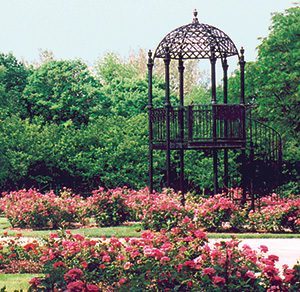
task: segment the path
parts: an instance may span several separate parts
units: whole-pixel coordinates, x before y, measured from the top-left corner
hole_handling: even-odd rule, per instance
[[[268,247],[269,251],[268,254],[273,254],[279,256],[279,262],[275,265],[280,269],[284,263],[291,267],[299,261],[300,263],[300,239],[241,239],[241,245],[246,244],[250,246],[253,249],[257,250],[260,245],[264,245]],[[210,242],[212,243],[219,240],[211,239]]]

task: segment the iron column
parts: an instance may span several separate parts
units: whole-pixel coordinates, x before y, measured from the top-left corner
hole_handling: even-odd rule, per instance
[[[243,47],[241,47],[239,60],[240,68],[240,105],[243,106],[245,105],[245,75],[244,77],[245,69],[244,51]],[[243,205],[246,201],[246,185],[245,181],[246,179],[245,174],[246,176],[245,170],[246,164],[245,166],[246,154],[245,147],[243,150],[242,148],[241,159],[241,176],[242,174],[241,186],[243,190],[242,201]],[[243,138],[246,143],[246,123],[245,110],[243,110],[242,122],[243,126]]]
[[[179,117],[180,135],[180,139],[181,145],[179,152],[180,158],[180,190],[182,193],[182,197],[184,194],[184,150],[183,146],[184,140],[184,67],[182,58],[180,58],[178,63],[179,77],[179,94],[180,98]],[[183,199],[184,201],[184,196]]]
[[[223,69],[223,103],[226,104],[228,103],[228,65],[226,55],[225,55],[222,63]],[[224,171],[223,186],[225,189],[226,191],[228,188],[229,181],[228,168],[228,149],[224,149]],[[228,135],[228,124],[226,118],[224,121],[224,135],[226,139]]]
[[[170,99],[170,74],[169,70],[170,62],[170,56],[169,49],[170,48],[166,47],[166,54],[164,59],[165,67],[165,101],[166,121],[166,187],[170,188],[170,184],[171,164],[171,160],[170,155],[171,157],[170,140],[170,112],[171,108]]]
[[[216,113],[216,108],[215,106],[217,102],[216,97],[216,65],[215,48],[213,45],[211,48],[211,54],[210,58],[211,66],[211,89],[212,97],[211,101],[212,103],[212,108],[213,128],[213,143],[215,143],[217,139],[217,134]],[[218,154],[216,149],[213,149],[213,175],[214,193],[215,195],[218,191]]]
[[[149,176],[149,192],[152,193],[153,191],[153,144],[152,146],[153,138],[152,117],[152,110],[153,106],[152,101],[152,79],[153,63],[152,54],[151,50],[149,50],[148,55],[148,65],[147,63],[148,69],[148,116],[149,136],[149,152],[148,156],[149,162],[149,170],[148,168]]]

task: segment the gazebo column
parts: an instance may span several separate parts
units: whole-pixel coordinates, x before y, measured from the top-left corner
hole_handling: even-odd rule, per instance
[[[215,106],[217,102],[216,97],[216,63],[215,48],[213,45],[211,48],[211,54],[210,58],[211,66],[211,91],[212,97],[211,101],[212,105],[212,109],[213,129],[213,142],[215,143],[217,139],[217,134],[216,113],[216,108]],[[213,178],[214,190],[214,194],[217,194],[218,190],[218,154],[216,149],[214,147],[213,152]]]
[[[228,103],[228,65],[226,55],[225,55],[222,63],[223,69],[223,103],[226,104]],[[228,186],[229,184],[229,180],[228,161],[228,149],[224,149],[224,172],[223,183],[223,187],[227,193]],[[228,123],[226,119],[225,118],[224,125],[224,135],[226,139],[228,135]]]
[[[245,69],[244,51],[243,46],[240,51],[239,63],[240,67],[240,104],[241,106],[245,106],[245,75],[244,77]],[[242,201],[243,205],[246,201],[246,181],[245,183],[246,177],[246,168],[245,170],[246,164],[245,166],[246,160],[246,153],[245,149],[242,149],[241,158],[241,167],[242,177],[241,186],[243,190]],[[242,112],[244,113],[242,117],[243,121],[243,135],[246,142],[246,126],[245,111]]]
[[[165,68],[165,103],[166,123],[166,187],[169,188],[170,186],[171,165],[171,161],[170,136],[170,113],[171,109],[170,96],[170,56],[169,49],[170,48],[166,47],[166,52],[164,60]]]
[[[149,136],[149,155],[148,153],[149,167],[148,171],[149,173],[149,180],[148,184],[149,186],[149,192],[152,193],[153,191],[153,135],[152,114],[153,105],[152,100],[152,81],[153,63],[152,54],[151,50],[149,50],[148,55],[148,65],[147,63],[148,69],[148,116]]]
[[[179,80],[179,94],[180,98],[179,115],[180,138],[180,140],[181,144],[179,152],[180,160],[180,190],[182,194],[182,199],[184,202],[184,191],[185,193],[184,184],[184,144],[183,146],[184,140],[184,67],[182,58],[180,58],[178,62]]]

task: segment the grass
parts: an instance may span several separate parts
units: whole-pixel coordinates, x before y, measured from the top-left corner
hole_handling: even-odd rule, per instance
[[[29,287],[29,280],[40,275],[36,274],[0,274],[0,289],[4,287],[5,285],[7,292],[19,291],[24,290],[22,291],[27,291]]]
[[[97,227],[85,228],[73,229],[70,231],[74,234],[80,234],[89,237],[113,237],[111,236],[120,237],[140,237],[142,228],[140,224],[133,224],[135,225],[125,226],[108,227],[96,228]],[[259,239],[268,238],[288,238],[300,238],[300,233],[235,233],[208,233],[208,238],[216,239],[218,238],[223,239],[230,238],[233,236],[240,239],[244,239],[255,238]],[[14,236],[20,233],[26,237],[39,237],[39,238],[48,236],[52,231],[52,233],[57,231],[53,230],[33,230],[27,229],[21,230],[10,230],[11,225],[5,217],[0,217],[0,236],[5,230],[9,236]]]
[[[113,237],[111,236],[120,237],[139,237],[141,233],[141,224],[133,224],[135,225],[125,226],[108,227],[96,228],[98,227],[85,228],[71,229],[70,231],[74,234],[80,234],[89,237]],[[11,230],[11,225],[5,217],[0,217],[0,235],[5,231],[8,236],[14,236],[21,233],[25,237],[45,237],[52,233],[56,232],[56,230],[42,230],[20,229],[15,229]]]

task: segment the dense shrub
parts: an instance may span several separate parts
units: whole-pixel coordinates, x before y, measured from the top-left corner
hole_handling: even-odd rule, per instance
[[[149,229],[157,231],[164,229],[170,230],[171,228],[176,227],[181,220],[186,216],[192,217],[192,212],[190,212],[182,205],[181,201],[182,197],[179,195],[169,190],[165,190],[164,192],[160,193],[155,193],[150,195],[150,199],[146,205],[144,206],[142,218],[142,224],[145,229]]]
[[[129,211],[127,206],[125,203],[125,199],[121,190],[120,189],[104,191],[103,187],[98,189],[92,192],[92,196],[87,199],[90,210],[96,221],[99,226],[116,226],[121,224],[126,221],[129,217]]]
[[[262,199],[261,204],[260,210],[254,212],[250,212],[249,217],[249,223],[253,230],[256,230],[272,232],[279,232],[291,230],[293,232],[300,232],[300,199],[296,197],[285,198],[281,198],[274,194],[271,196],[269,196]]]
[[[41,256],[41,249],[40,242],[34,239],[24,244],[24,240],[20,239],[21,234],[18,234],[18,236],[14,238],[1,237],[0,252],[0,273],[40,273],[42,269],[42,265],[39,259]]]
[[[252,250],[248,245],[240,246],[239,241],[233,239],[226,242],[219,242],[212,246],[207,244],[206,234],[197,229],[190,219],[185,218],[178,227],[172,229],[168,232],[164,231],[158,232],[145,231],[140,239],[127,239],[123,240],[115,238],[97,241],[88,239],[80,235],[65,234],[61,237],[57,234],[52,234],[47,243],[42,249],[40,260],[43,266],[44,277],[31,279],[32,289],[39,287],[47,290],[60,289],[71,291],[180,291],[295,291],[297,275],[297,269],[284,268],[283,278],[275,266],[278,257],[274,255],[266,255],[266,246],[261,246],[261,251]]]
[[[13,227],[28,228],[51,228],[55,229],[59,227],[64,227],[73,222],[76,222],[80,220],[80,213],[81,209],[84,209],[84,202],[81,198],[77,196],[66,198],[61,198],[57,196],[52,192],[46,194],[42,194],[34,189],[27,190],[22,190],[6,194],[1,200],[1,208]]]
[[[238,208],[229,198],[223,197],[220,195],[216,195],[207,199],[203,199],[197,207],[195,211],[195,219],[199,225],[210,231],[217,231],[222,229],[222,223],[229,222],[231,218],[238,210]]]
[[[236,189],[229,197],[223,193],[213,197],[205,198],[188,194],[184,206],[181,201],[183,196],[167,189],[160,193],[154,193],[150,194],[147,188],[136,191],[125,187],[106,190],[102,188],[93,191],[91,196],[85,199],[74,195],[69,190],[65,189],[57,196],[52,192],[44,194],[32,189],[8,193],[0,200],[1,209],[14,227],[31,228],[55,228],[68,226],[75,222],[87,223],[90,217],[94,217],[98,226],[115,226],[120,225],[126,221],[140,221],[144,228],[157,231],[164,229],[169,230],[177,225],[185,217],[193,218],[193,222],[199,227],[207,231],[235,231],[239,232],[247,230],[265,232],[300,232],[300,201],[299,197],[280,198],[276,195],[264,197],[261,201],[261,206],[256,208],[256,212],[250,211],[250,202],[241,207],[240,202],[240,192]]]

